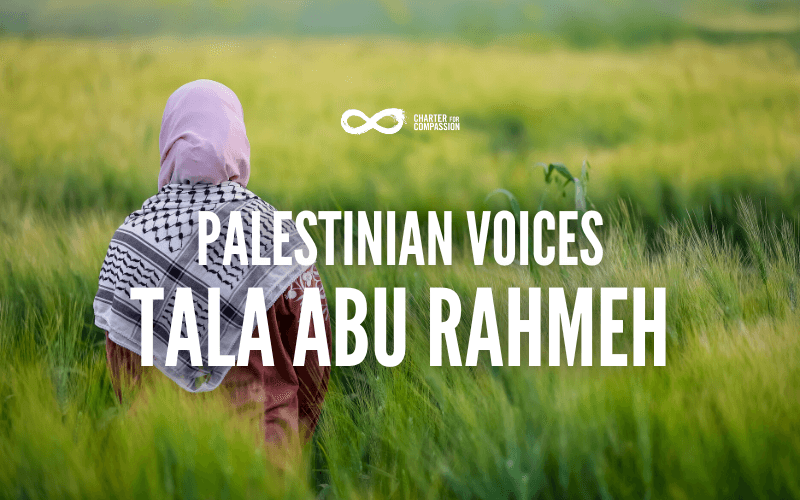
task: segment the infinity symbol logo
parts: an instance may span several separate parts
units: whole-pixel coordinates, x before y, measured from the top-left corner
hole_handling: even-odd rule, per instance
[[[384,134],[394,134],[400,130],[405,121],[405,115],[403,109],[391,108],[378,112],[370,118],[359,110],[355,109],[348,110],[342,115],[341,122],[342,128],[349,134],[359,135],[373,129]],[[398,123],[390,128],[385,128],[378,124],[378,120],[391,115]],[[359,127],[353,128],[348,125],[347,120],[353,116],[357,116],[363,119],[365,123]]]

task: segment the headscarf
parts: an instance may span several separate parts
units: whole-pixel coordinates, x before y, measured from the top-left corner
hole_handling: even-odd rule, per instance
[[[164,111],[159,139],[160,155],[160,172],[158,180],[159,191],[167,184],[186,184],[207,183],[218,185],[231,179],[246,188],[250,173],[250,147],[245,128],[241,103],[233,91],[224,85],[215,81],[202,79],[188,83],[180,87],[169,97]]]

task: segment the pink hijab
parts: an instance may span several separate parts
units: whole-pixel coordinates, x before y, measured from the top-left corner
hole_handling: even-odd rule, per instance
[[[169,97],[164,111],[159,139],[160,159],[159,190],[169,183],[192,184],[203,182],[218,184],[231,179],[246,188],[250,173],[250,147],[244,124],[242,106],[234,92],[223,84],[210,80],[196,80],[180,87]]]

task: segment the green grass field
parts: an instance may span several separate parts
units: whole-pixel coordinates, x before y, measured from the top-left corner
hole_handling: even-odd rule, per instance
[[[0,426],[0,498],[800,498],[800,344],[798,210],[800,187],[800,61],[796,47],[777,38],[728,43],[691,38],[627,49],[605,45],[582,50],[560,43],[515,40],[479,46],[448,41],[354,38],[332,39],[194,39],[156,38],[121,40],[0,38]],[[255,428],[227,410],[218,394],[190,395],[167,382],[153,386],[146,404],[117,404],[106,371],[102,332],[93,326],[92,300],[107,243],[123,218],[157,190],[159,120],[169,93],[195,78],[213,78],[233,88],[243,102],[254,170],[248,187],[282,210],[454,210],[457,242],[465,230],[463,211],[504,208],[500,199],[484,200],[494,188],[508,188],[526,209],[537,210],[546,186],[534,163],[561,161],[576,170],[585,158],[592,163],[589,197],[606,221],[601,236],[606,254],[600,266],[569,268],[474,267],[460,242],[453,267],[320,267],[330,297],[335,287],[356,287],[371,297],[373,287],[404,286],[408,292],[406,360],[397,368],[382,368],[372,356],[355,368],[334,368],[320,428],[301,459],[278,472],[254,441]],[[492,367],[485,357],[476,368],[428,367],[428,288],[443,285],[459,292],[468,318],[477,286],[493,286],[503,338],[507,287],[564,287],[571,301],[577,287],[667,287],[667,367]],[[348,135],[339,128],[340,113],[353,107],[370,114],[389,107],[460,116],[459,132]],[[615,349],[631,354],[630,301],[615,312],[627,325]],[[552,192],[543,205],[555,211],[572,203]],[[464,353],[470,326],[458,330]]]

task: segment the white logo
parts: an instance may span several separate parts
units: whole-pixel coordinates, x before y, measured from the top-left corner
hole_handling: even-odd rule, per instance
[[[399,131],[405,122],[405,112],[401,109],[395,108],[391,108],[378,112],[370,118],[359,110],[354,109],[348,110],[342,115],[341,122],[342,128],[349,134],[359,135],[373,129],[384,134],[393,134]],[[390,128],[385,128],[377,123],[380,119],[391,115],[398,123]],[[353,116],[357,116],[363,119],[365,123],[359,127],[353,128],[348,125],[347,120]]]

